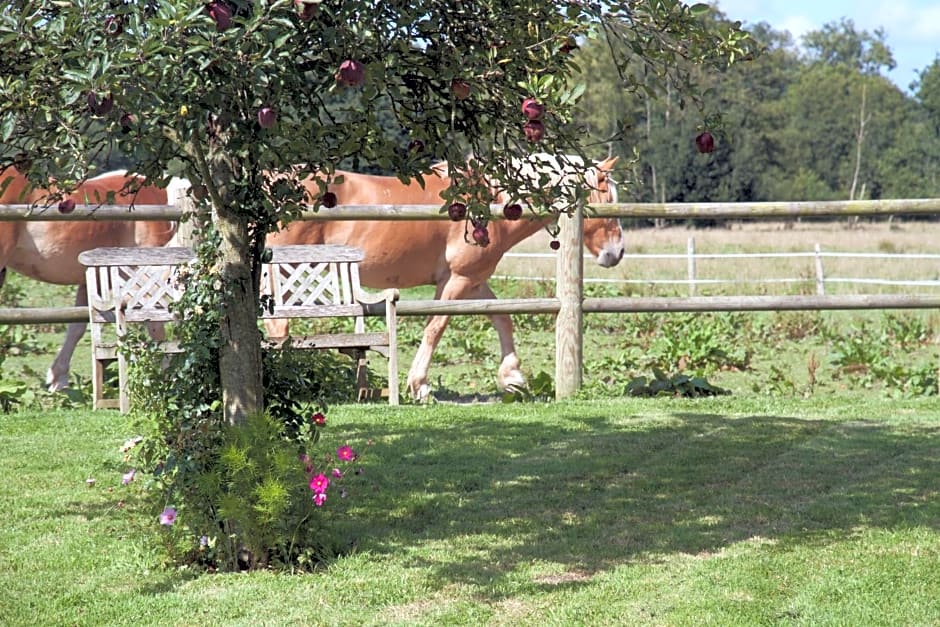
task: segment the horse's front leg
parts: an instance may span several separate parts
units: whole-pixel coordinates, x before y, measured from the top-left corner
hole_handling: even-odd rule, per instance
[[[65,389],[69,386],[69,375],[70,363],[75,349],[86,329],[88,323],[68,323],[65,339],[63,343],[47,373],[46,381],[49,391],[53,392]],[[75,301],[75,306],[88,307],[87,286],[83,283],[78,286]]]
[[[430,387],[428,378],[430,363],[434,352],[449,322],[449,315],[436,315],[429,318],[424,330],[422,341],[414,358],[408,374],[407,383],[410,394],[418,401],[425,401],[430,399]]]
[[[510,391],[514,389],[524,388],[528,385],[520,368],[521,363],[515,351],[513,333],[514,329],[511,316],[507,314],[491,314],[489,317],[499,339],[501,355],[501,360],[497,375],[497,381],[500,389]],[[484,283],[475,290],[477,298],[493,299],[497,298],[488,285]]]

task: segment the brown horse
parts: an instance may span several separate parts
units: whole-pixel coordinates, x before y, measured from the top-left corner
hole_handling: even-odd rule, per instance
[[[489,222],[489,245],[482,247],[467,242],[465,222],[433,221],[298,221],[267,237],[268,245],[340,243],[358,247],[365,251],[365,260],[359,267],[363,286],[375,288],[404,288],[422,285],[436,285],[436,300],[496,298],[487,283],[504,254],[511,248],[548,225],[550,218],[537,219],[499,220]],[[331,187],[341,204],[441,204],[441,193],[450,186],[450,179],[441,173],[426,176],[424,189],[415,182],[406,185],[396,178],[343,172],[344,181]],[[624,250],[623,233],[618,219],[591,218],[584,221],[584,243],[602,267],[613,267],[621,260]],[[432,355],[449,321],[449,315],[430,316],[407,379],[408,389],[415,398],[423,399],[429,396],[428,372]],[[513,322],[508,314],[489,315],[499,337],[502,357],[497,379],[503,389],[522,387],[525,383],[513,342]],[[615,202],[609,174],[615,162],[613,157],[589,169],[586,178],[591,184],[591,203]],[[271,321],[266,327],[272,337],[287,336],[287,321]],[[321,194],[315,182],[310,180],[307,191],[315,196]]]
[[[162,246],[171,238],[175,225],[170,222],[134,221],[19,221],[15,222],[0,222],[0,269],[8,267],[30,278],[49,283],[78,286],[75,306],[87,306],[87,297],[84,268],[78,261],[78,253],[101,246]],[[132,192],[127,191],[128,176],[125,171],[110,172],[88,180],[68,196],[77,203],[104,203],[108,192],[114,192],[114,203],[120,205],[149,204],[163,205],[167,203],[166,190],[145,185]],[[0,173],[0,204],[44,204],[50,193],[48,189],[32,189],[24,177],[9,170]],[[70,361],[75,348],[87,325],[83,323],[72,323],[68,325],[64,342],[47,374],[47,383],[52,391],[67,388]],[[56,211],[53,204],[47,211]]]

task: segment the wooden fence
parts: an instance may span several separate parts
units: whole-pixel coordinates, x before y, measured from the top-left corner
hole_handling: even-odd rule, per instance
[[[583,298],[583,218],[581,211],[561,219],[560,247],[556,259],[556,298],[446,301],[408,300],[399,303],[398,315],[529,313],[556,314],[556,398],[569,397],[581,387],[583,350],[583,313],[594,313],[895,309],[940,309],[940,296],[904,294],[879,295],[729,296]],[[836,217],[940,214],[940,199],[804,202],[616,204],[593,205],[590,209],[592,215],[638,219],[767,219],[780,220],[816,217]],[[0,205],[0,221],[139,220],[174,220],[182,216],[181,207],[156,205],[138,206],[131,211],[126,207],[108,206],[79,206],[72,214],[62,215],[53,208],[38,209],[20,205]],[[307,210],[300,219],[319,220],[412,220],[447,219],[438,206],[420,205],[347,205],[317,212]],[[0,323],[83,322],[88,317],[85,308],[72,307],[55,309],[0,309]],[[501,207],[494,207],[494,215],[499,215]]]

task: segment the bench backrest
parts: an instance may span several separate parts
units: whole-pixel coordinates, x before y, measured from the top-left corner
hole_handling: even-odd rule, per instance
[[[361,249],[341,245],[271,246],[271,260],[262,267],[261,290],[265,306],[261,316],[267,318],[357,317],[357,332],[365,309],[357,297],[360,290],[358,263],[364,259]],[[165,322],[174,319],[168,307],[181,296],[186,278],[186,267],[194,258],[193,250],[183,247],[160,248],[100,248],[81,253],[78,260],[86,266],[88,293],[92,323],[115,323],[115,308],[123,310],[127,322]]]

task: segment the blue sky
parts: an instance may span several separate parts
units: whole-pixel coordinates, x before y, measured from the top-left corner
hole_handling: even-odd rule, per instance
[[[774,30],[789,30],[798,44],[802,34],[844,17],[852,19],[857,30],[873,31],[880,26],[885,30],[887,43],[894,55],[897,67],[887,76],[906,92],[911,82],[917,79],[917,71],[926,68],[940,53],[940,0],[718,0],[713,3],[731,19],[741,20],[745,26],[763,21],[771,24]]]

